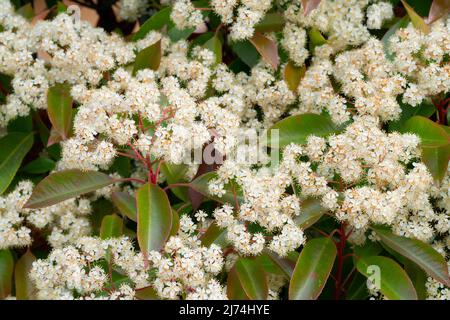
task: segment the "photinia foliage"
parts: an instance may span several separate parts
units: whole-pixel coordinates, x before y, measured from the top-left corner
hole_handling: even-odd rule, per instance
[[[448,166],[450,155],[450,2],[445,0],[321,0],[208,0],[18,1],[0,0],[0,299],[206,299],[285,300],[450,299],[450,170]]]

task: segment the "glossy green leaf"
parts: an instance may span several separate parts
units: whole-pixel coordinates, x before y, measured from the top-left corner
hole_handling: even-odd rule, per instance
[[[413,133],[419,136],[421,140],[422,161],[423,161],[435,179],[440,181],[445,176],[450,158],[450,135],[440,126],[427,118],[420,116],[414,116],[404,123],[404,124],[401,128],[401,132],[406,132]]]
[[[411,280],[416,290],[418,297],[419,300],[426,300],[426,299],[428,295],[426,285],[428,279],[428,275],[418,266],[413,262],[409,260],[408,259],[404,265],[404,268]]]
[[[125,216],[133,221],[137,222],[137,212],[136,199],[129,194],[130,193],[115,191],[117,192],[113,192],[112,197],[111,196],[112,201],[116,207],[123,216]]]
[[[176,210],[173,209],[171,210],[172,214],[172,224],[170,234],[170,236],[175,236],[178,234],[180,225],[180,219],[179,215]]]
[[[214,53],[215,59],[215,63],[218,64],[222,62],[222,44],[218,36],[214,36],[208,40],[203,46],[204,48],[208,49]]]
[[[141,300],[160,300],[160,298],[154,289],[150,286],[147,287],[138,289],[136,289],[135,294],[136,299]]]
[[[264,61],[267,63],[275,70],[278,68],[279,61],[278,50],[276,42],[257,32],[255,32],[252,38],[249,40],[260,54]]]
[[[32,263],[37,259],[30,250],[27,250],[24,255],[22,255],[16,263],[15,268],[15,292],[17,300],[29,300],[34,299],[34,291],[36,290],[29,276],[30,271],[32,267]]]
[[[162,249],[170,234],[172,225],[172,214],[169,200],[165,192],[159,186],[152,184],[145,184],[138,189],[136,194],[138,214],[137,229],[137,235],[140,248],[144,255],[148,254],[148,252],[154,250],[158,251]]]
[[[333,266],[337,251],[334,242],[329,238],[316,238],[308,241],[302,250],[296,264],[289,286],[289,300],[315,300],[321,293],[327,281]]]
[[[432,247],[428,244],[418,240],[399,236],[393,234],[389,231],[379,228],[373,228],[384,244],[385,244],[397,252],[414,262],[430,275],[432,277],[438,281],[450,287],[450,281],[447,264],[444,258]]]
[[[243,198],[242,191],[239,186],[231,182],[224,186],[225,194],[220,197],[211,194],[209,190],[209,182],[217,178],[217,172],[208,172],[198,177],[190,183],[191,187],[198,192],[212,199],[222,203],[229,203],[235,206],[235,199],[233,190],[235,190],[238,202],[242,202]]]
[[[208,247],[212,244],[214,243],[220,246],[224,246],[227,242],[225,238],[226,232],[226,230],[221,228],[214,222],[208,227],[208,228],[204,234],[200,238],[202,246]]]
[[[274,13],[269,13],[265,15],[263,19],[255,26],[255,31],[262,33],[270,32],[274,32],[281,31],[283,28],[285,24],[284,17],[283,15],[277,12],[272,12]]]
[[[293,255],[291,252],[292,256],[282,257],[275,253],[267,250],[266,254],[278,267],[280,269],[287,279],[291,279],[295,268],[296,262],[298,258],[298,254],[295,250]],[[293,256],[294,258],[291,257]]]
[[[103,239],[118,237],[122,236],[124,228],[123,221],[120,217],[114,214],[112,215],[108,215],[104,216],[101,224],[100,233],[100,238]]]
[[[413,285],[413,284],[405,271],[393,260],[389,258],[381,256],[372,256],[370,257],[360,258],[357,264],[357,268],[359,272],[370,279],[373,277],[380,276],[380,289],[381,293],[391,300],[417,300],[417,294]],[[375,271],[379,269],[379,273]]]
[[[46,157],[40,157],[28,163],[25,167],[24,166],[21,170],[27,173],[34,174],[39,174],[46,173],[51,171],[55,168],[56,162]]]
[[[232,49],[236,54],[239,58],[241,60],[248,66],[251,68],[255,66],[259,61],[261,56],[260,55],[254,46],[247,40],[245,41],[240,41],[233,44],[232,45]]]
[[[406,1],[402,0],[401,0],[411,20],[411,21],[415,28],[423,32],[424,33],[428,33],[430,32],[430,28],[425,22],[422,17],[417,14],[411,6],[406,3]]]
[[[367,288],[367,281],[366,277],[365,277],[359,273],[356,273],[356,274],[352,280],[346,292],[346,299],[349,300],[365,300],[370,296],[369,292]]]
[[[262,267],[257,260],[248,258],[242,258],[242,257],[237,260],[231,273],[231,278],[229,275],[227,286],[227,294],[230,299],[240,299],[247,297],[252,300],[266,300],[268,295],[268,290],[267,277]]]
[[[48,176],[39,183],[35,188],[30,198],[24,207],[26,208],[35,209],[50,206],[68,199],[76,197],[99,189],[109,185],[115,182],[115,180],[103,173],[95,171],[85,171],[74,169],[54,173]]]
[[[140,51],[136,56],[133,71],[133,75],[136,75],[138,71],[148,68],[155,71],[158,70],[161,60],[161,39],[155,43]]]
[[[400,131],[402,127],[405,123],[407,121],[414,116],[422,116],[428,118],[432,116],[436,111],[435,106],[431,103],[427,101],[423,101],[420,105],[416,106],[411,106],[407,104],[400,102],[401,112],[400,119],[393,121],[389,122],[388,127],[390,131]]]
[[[2,249],[4,250],[0,250],[0,299],[3,299],[10,295],[12,290],[12,280],[14,268],[14,260],[11,252],[8,250]]]
[[[10,133],[0,139],[1,152],[0,153],[0,194],[2,194],[8,187],[13,179],[21,164],[24,158],[33,145],[33,134],[17,133]]]
[[[308,31],[309,41],[309,47],[312,52],[316,47],[323,45],[327,43],[327,41],[323,36],[319,30],[313,27]]]
[[[315,198],[310,197],[304,200],[301,205],[301,211],[299,215],[294,217],[294,222],[302,229],[306,229],[311,226],[319,220],[328,210],[321,205],[321,201]]]
[[[166,178],[168,184],[183,183],[187,182],[185,177],[189,166],[183,164],[163,163],[161,166],[161,171]],[[179,199],[185,202],[189,202],[188,201],[187,187],[175,187],[170,189]]]
[[[64,140],[68,138],[70,134],[72,127],[72,98],[70,94],[70,86],[63,84],[57,84],[47,90],[47,111],[50,121],[55,129]]]
[[[165,7],[151,16],[140,28],[133,36],[132,39],[133,41],[137,41],[145,38],[148,33],[153,30],[159,30],[169,23],[171,11],[171,7]]]
[[[338,129],[331,119],[322,115],[312,114],[301,114],[299,115],[294,115],[286,118],[278,122],[269,129],[268,136],[268,145],[272,148],[283,148],[291,143],[302,144],[306,143],[307,139],[310,135],[314,135],[322,137],[325,137],[331,134],[338,132]],[[276,134],[278,131],[278,138]]]
[[[304,76],[306,71],[306,66],[304,65],[300,67],[295,66],[294,62],[289,61],[286,66],[284,72],[284,79],[287,84],[289,88],[292,92],[296,92],[301,80]]]

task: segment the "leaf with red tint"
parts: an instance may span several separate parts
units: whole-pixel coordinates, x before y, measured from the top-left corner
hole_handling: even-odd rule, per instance
[[[301,1],[304,12],[305,17],[306,16],[313,10],[317,8],[321,1],[322,0],[303,0]]]
[[[275,71],[278,67],[279,61],[278,50],[277,45],[274,41],[257,32],[256,32],[250,40],[249,40],[254,46],[260,54],[262,56],[263,60],[270,64]]]

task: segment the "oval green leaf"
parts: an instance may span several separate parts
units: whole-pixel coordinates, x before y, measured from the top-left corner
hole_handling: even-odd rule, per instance
[[[13,179],[21,164],[24,158],[33,145],[33,134],[17,133],[9,133],[9,134],[1,138],[0,141],[1,150],[0,155],[0,194],[2,194],[8,187]]]
[[[138,71],[144,69],[148,68],[155,71],[158,70],[160,64],[161,58],[161,39],[155,43],[140,51],[136,56],[133,71],[133,75],[136,75]]]
[[[172,225],[172,214],[169,200],[165,192],[157,185],[148,183],[140,187],[136,194],[138,215],[137,228],[137,236],[140,247],[144,255],[148,255],[149,251],[155,250],[158,251],[162,249],[170,234]]]
[[[286,118],[278,122],[269,129],[267,143],[272,148],[283,148],[291,143],[302,144],[306,143],[307,139],[310,135],[325,137],[333,133],[337,133],[339,131],[335,124],[331,120],[330,118],[322,115],[312,114],[301,114],[299,115],[294,115]]]
[[[88,193],[112,184],[116,181],[107,175],[103,173],[95,171],[85,171],[74,169],[54,173],[42,180],[35,188],[30,198],[24,207],[27,208],[34,209],[46,207],[80,195]]]
[[[106,239],[110,238],[119,237],[124,234],[123,233],[124,226],[123,224],[123,220],[118,216],[114,214],[112,215],[107,215],[103,217],[100,229],[100,238],[102,239]]]
[[[450,157],[450,135],[440,126],[427,118],[420,116],[414,116],[406,121],[399,131],[413,133],[419,136],[421,141],[422,160],[425,164],[434,178],[439,181],[443,179],[446,173]]]
[[[337,251],[334,243],[331,239],[323,237],[325,238],[318,238],[308,241],[302,250],[296,264],[289,286],[289,300],[315,300],[321,293],[327,281],[333,266]]]
[[[319,220],[328,210],[321,205],[321,201],[315,198],[310,197],[304,200],[301,205],[301,210],[299,215],[294,217],[294,222],[302,229],[306,229],[311,226]]]
[[[362,274],[368,278],[376,276],[375,272],[379,269],[380,285],[380,289],[381,293],[391,300],[417,300],[417,294],[412,282],[405,271],[393,260],[389,258],[381,256],[370,256],[372,257],[359,258],[357,265],[357,270]]]
[[[11,294],[12,284],[12,280],[14,268],[14,260],[12,255],[9,250],[0,250],[0,299],[4,299]]]
[[[234,190],[236,193],[236,197],[238,202],[242,202],[244,199],[241,188],[232,182],[227,183],[224,187],[226,193],[220,197],[211,194],[209,190],[209,182],[217,178],[217,172],[208,172],[193,180],[190,184],[191,187],[198,192],[212,199],[221,203],[229,203],[234,206],[236,202],[234,195]]]
[[[32,267],[32,263],[36,260],[36,258],[29,249],[25,254],[20,257],[16,264],[15,269],[15,286],[16,298],[19,300],[29,300],[34,299],[34,294],[35,288],[30,278],[29,277],[29,273]]]
[[[436,280],[450,287],[450,279],[447,264],[442,255],[438,253],[435,249],[428,244],[418,240],[399,236],[393,234],[389,231],[379,228],[372,227],[384,244],[414,262]]]
[[[284,72],[284,79],[287,84],[289,89],[293,92],[296,92],[301,80],[304,76],[306,71],[306,66],[304,65],[300,67],[295,66],[294,62],[289,61],[286,66]]]
[[[256,259],[244,258],[240,257],[236,262],[233,268],[235,273],[232,277],[228,279],[228,285],[232,287],[228,289],[229,299],[235,299],[242,298],[242,294],[239,294],[237,288],[241,287],[245,296],[252,300],[266,300],[268,295],[268,290],[267,277],[262,267]],[[235,294],[238,294],[236,297]]]
[[[113,203],[122,215],[125,216],[131,220],[135,222],[137,222],[137,212],[136,199],[129,194],[125,192],[116,191],[115,193],[114,191],[111,198]]]
[[[47,90],[47,111],[50,121],[55,129],[63,139],[67,139],[69,137],[72,127],[72,98],[70,94],[70,86],[63,84],[57,84]]]

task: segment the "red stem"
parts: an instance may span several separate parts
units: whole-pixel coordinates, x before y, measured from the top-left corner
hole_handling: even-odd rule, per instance
[[[335,300],[339,300],[341,296],[342,290],[342,280],[343,266],[345,258],[344,251],[346,243],[347,237],[345,233],[345,224],[343,223],[340,228],[339,235],[340,233],[340,239],[338,243],[336,243],[337,249],[338,260],[338,264],[335,285],[336,283],[335,296]]]

